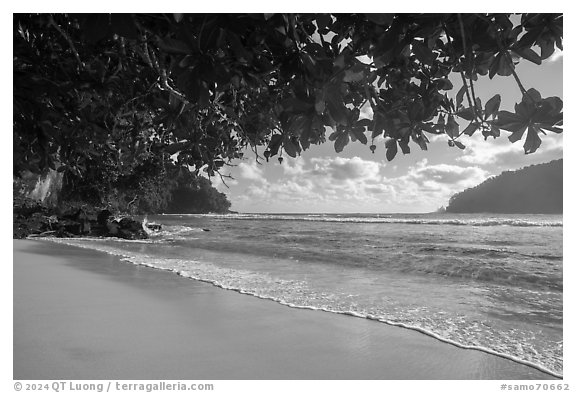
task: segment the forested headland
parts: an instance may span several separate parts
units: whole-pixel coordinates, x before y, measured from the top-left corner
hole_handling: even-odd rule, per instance
[[[475,187],[467,189],[451,198],[445,211],[453,213],[504,213],[549,214],[563,214],[563,159],[543,164],[534,165],[514,171],[507,171],[497,176],[492,177]]]

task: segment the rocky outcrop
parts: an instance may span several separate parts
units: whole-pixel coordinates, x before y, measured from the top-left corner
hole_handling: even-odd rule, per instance
[[[79,237],[115,237],[132,240],[148,238],[147,229],[160,231],[161,227],[157,224],[147,224],[142,220],[132,217],[115,215],[107,209],[96,209],[88,207],[71,208],[61,212],[47,208],[41,204],[28,199],[14,199],[13,214],[13,238],[25,238],[30,236]]]

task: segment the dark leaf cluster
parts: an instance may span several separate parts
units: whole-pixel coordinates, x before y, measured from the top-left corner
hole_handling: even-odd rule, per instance
[[[399,150],[408,155],[414,145],[426,151],[430,135],[445,134],[451,147],[465,148],[459,137],[480,131],[486,137],[498,137],[501,130],[509,131],[512,143],[525,136],[524,151],[531,154],[540,146],[540,134],[562,131],[562,100],[557,97],[542,98],[535,89],[525,89],[514,70],[518,61],[524,60],[539,64],[563,46],[562,14],[474,14],[14,14],[14,175],[30,171],[38,174],[50,168],[65,172],[71,183],[90,178],[99,190],[109,190],[121,180],[146,174],[146,162],[156,161],[156,166],[171,164],[192,171],[204,170],[212,177],[230,161],[241,157],[248,147],[259,155],[258,147],[262,147],[265,159],[286,154],[294,158],[313,145],[331,141],[339,153],[351,142],[358,141],[376,152],[378,140],[383,138],[388,161],[394,159]],[[482,77],[492,78],[496,75],[514,77],[524,96],[513,112],[501,111],[499,94],[484,103],[475,94],[474,84]],[[453,76],[459,76],[464,85],[454,95]],[[461,130],[460,121],[470,122]]]

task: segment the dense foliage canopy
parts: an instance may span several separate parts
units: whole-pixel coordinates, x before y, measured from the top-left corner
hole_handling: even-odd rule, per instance
[[[562,100],[557,97],[543,98],[535,89],[526,89],[514,70],[519,60],[540,64],[562,45],[562,14],[245,14],[15,14],[14,19],[14,175],[29,171],[40,173],[50,167],[65,172],[67,183],[76,187],[87,186],[106,192],[135,175],[139,184],[168,176],[167,164],[196,171],[203,169],[211,176],[249,148],[266,158],[286,154],[294,158],[311,145],[327,141],[327,129],[338,153],[351,141],[358,141],[376,150],[375,139],[383,135],[388,160],[392,160],[399,149],[406,155],[414,144],[426,151],[429,134],[445,134],[451,146],[464,147],[461,136],[481,132],[486,138],[500,136],[501,129],[509,132],[512,143],[523,138],[525,153],[536,152],[546,131],[562,132]],[[473,88],[479,77],[513,76],[524,96],[513,112],[500,111],[500,95],[496,95],[483,104]],[[456,92],[448,76],[452,73],[458,73],[464,86]],[[461,130],[457,119],[469,124]]]
[[[203,213],[228,213],[231,205],[225,194],[218,191],[212,186],[210,181],[204,177],[198,176],[190,180],[192,181],[179,182],[179,185],[173,189],[171,199],[161,211],[167,213],[180,213],[184,214]]]

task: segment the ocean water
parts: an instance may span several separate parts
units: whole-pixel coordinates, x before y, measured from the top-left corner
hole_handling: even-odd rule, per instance
[[[149,221],[163,224],[163,230],[142,241],[126,241],[115,239],[53,239],[58,242],[99,250],[121,256],[127,262],[168,270],[182,276],[211,283],[219,287],[275,301],[286,306],[315,309],[362,318],[416,330],[452,344],[497,354],[559,376],[563,367],[563,292],[562,215],[405,214],[359,215],[313,214],[303,215],[235,214],[231,215],[165,215],[148,217]]]

